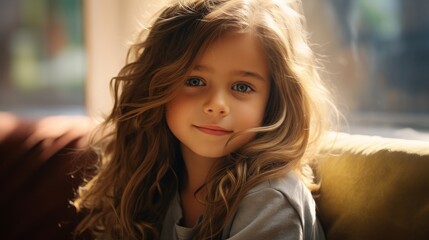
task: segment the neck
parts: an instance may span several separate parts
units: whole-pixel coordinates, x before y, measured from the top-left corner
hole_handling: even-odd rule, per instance
[[[194,193],[201,187],[206,183],[209,174],[220,160],[219,158],[210,158],[201,156],[196,154],[186,147],[182,146],[182,153],[185,166],[184,172],[182,174],[182,178],[181,191],[191,192]]]
[[[185,167],[181,175],[180,195],[183,214],[182,224],[187,227],[191,227],[196,224],[198,217],[202,215],[206,207],[204,202],[207,192],[207,188],[201,188],[206,183],[209,172],[213,170],[215,166],[222,159],[218,158],[208,158],[197,154],[182,144],[181,149]]]

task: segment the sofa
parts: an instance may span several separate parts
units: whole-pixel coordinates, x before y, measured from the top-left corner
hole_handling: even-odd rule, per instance
[[[316,166],[317,176],[321,181],[320,193],[316,200],[319,216],[328,239],[343,240],[387,239],[392,240],[397,239],[418,240],[429,239],[429,142],[385,138],[381,137],[343,134],[335,134],[326,144],[325,148],[329,151],[326,158],[321,159]]]
[[[33,119],[19,117],[12,114],[0,112],[0,239],[10,240],[21,239],[29,240],[72,239],[71,233],[81,218],[76,212],[70,201],[74,198],[76,190],[83,180],[85,162],[95,160],[94,156],[86,156],[77,152],[83,148],[92,124],[88,117],[76,116],[56,116]]]
[[[389,239],[429,239],[429,142],[415,141],[338,133],[326,140],[326,157],[318,160],[315,166],[316,177],[321,180],[321,188],[316,197],[317,211],[328,240]],[[51,116],[34,119],[24,118],[8,113],[0,113],[0,239],[73,239],[72,233],[81,218],[70,202],[74,197],[76,190],[87,174],[84,167],[87,162],[96,160],[94,155],[83,155],[78,152],[84,147],[94,123],[86,116]]]

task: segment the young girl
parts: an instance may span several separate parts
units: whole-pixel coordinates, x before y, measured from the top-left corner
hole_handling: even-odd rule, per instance
[[[180,0],[166,6],[147,33],[130,50],[130,61],[113,80],[115,102],[112,112],[101,128],[102,137],[95,146],[99,157],[96,174],[81,190],[75,204],[79,210],[85,210],[86,216],[78,228],[78,234],[90,230],[97,237],[104,239],[322,239],[324,235],[315,214],[315,204],[310,191],[316,189],[307,165],[317,152],[317,144],[325,129],[327,106],[331,106],[316,70],[312,53],[307,43],[300,2],[288,0]]]

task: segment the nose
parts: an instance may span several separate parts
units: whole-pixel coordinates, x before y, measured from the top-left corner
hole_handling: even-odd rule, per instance
[[[205,113],[210,115],[223,117],[229,114],[230,110],[229,105],[228,107],[227,101],[223,93],[215,93],[210,95],[206,101],[203,108]]]

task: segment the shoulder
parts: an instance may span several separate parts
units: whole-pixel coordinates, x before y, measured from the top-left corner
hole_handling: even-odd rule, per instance
[[[293,172],[290,172],[282,177],[266,181],[258,185],[249,191],[242,201],[242,204],[247,205],[262,203],[267,206],[273,208],[278,208],[277,211],[293,211],[297,218],[304,224],[308,220],[312,220],[316,218],[315,207],[315,203],[311,193],[297,175]]]
[[[310,192],[296,174],[292,171],[289,172],[281,177],[265,181],[256,186],[249,191],[246,196],[247,197],[251,195],[258,194],[262,191],[277,191],[281,193],[287,197],[300,198],[312,197]]]
[[[265,201],[276,201],[276,199],[286,201],[288,205],[296,210],[298,214],[304,217],[315,217],[315,203],[311,193],[298,176],[294,172],[290,172],[285,175],[279,178],[274,179],[266,181],[256,186],[248,192],[243,201],[252,201],[259,196],[265,199]],[[301,214],[309,214],[312,216],[305,216]],[[270,195],[270,198],[266,197]]]
[[[234,218],[229,226],[229,236],[234,236],[230,239],[246,239],[247,236],[251,238],[256,236],[268,239],[318,239],[318,223],[316,218],[314,201],[310,192],[295,173],[291,172],[280,178],[266,181],[256,186],[247,193],[240,203]]]

